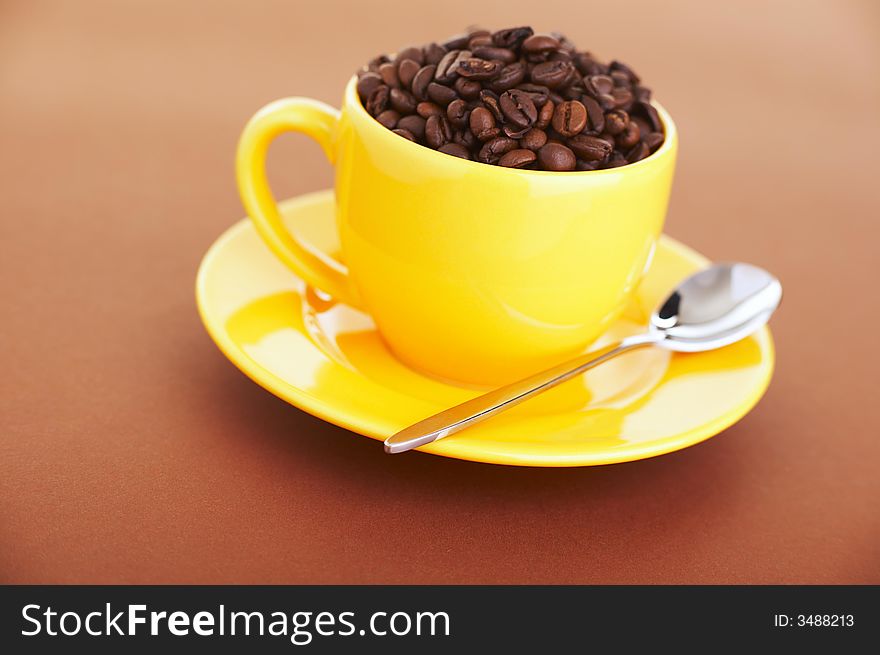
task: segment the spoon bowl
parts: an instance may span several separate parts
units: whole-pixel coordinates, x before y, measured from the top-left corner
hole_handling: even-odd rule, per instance
[[[718,263],[698,272],[685,279],[651,316],[649,333],[657,339],[657,345],[669,350],[680,352],[697,352],[715,349],[734,343],[748,336],[765,324],[781,302],[782,286],[778,279],[764,269],[745,263]]]

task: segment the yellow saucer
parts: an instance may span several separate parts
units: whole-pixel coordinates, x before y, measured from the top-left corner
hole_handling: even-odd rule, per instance
[[[302,410],[363,435],[381,440],[414,422],[476,395],[482,390],[432,378],[407,368],[388,352],[368,315],[327,300],[291,274],[266,248],[248,220],[243,220],[226,231],[204,256],[198,275],[196,292],[199,311],[211,337],[230,360],[258,384]],[[747,413],[763,395],[773,371],[774,353],[770,331],[764,328],[749,339],[717,351],[695,354],[673,354],[654,348],[626,354],[480,425],[418,450],[448,457],[510,465],[555,466],[597,465],[641,459],[688,447],[722,431]],[[648,273],[627,312],[596,345],[641,331],[655,305],[681,278],[707,263],[705,258],[665,235],[660,241]],[[338,248],[334,227],[332,191],[324,191],[289,200],[280,205],[287,223],[317,248],[333,254]]]

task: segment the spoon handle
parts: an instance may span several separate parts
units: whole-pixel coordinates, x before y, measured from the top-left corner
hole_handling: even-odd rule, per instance
[[[584,355],[482,395],[440,412],[408,427],[385,440],[385,452],[391,454],[404,452],[427,444],[458,432],[499,413],[570,379],[629,350],[658,343],[660,338],[654,334],[646,333],[627,338],[618,343]]]

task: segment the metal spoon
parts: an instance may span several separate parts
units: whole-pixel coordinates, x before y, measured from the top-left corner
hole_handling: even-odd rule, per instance
[[[400,453],[432,442],[458,432],[518,404],[625,352],[645,346],[655,346],[678,352],[699,352],[719,348],[736,342],[748,336],[766,323],[781,301],[782,287],[776,278],[763,269],[745,263],[723,263],[713,265],[686,278],[651,316],[649,328],[646,333],[629,337],[616,344],[587,354],[475,398],[425,419],[389,437],[385,442],[385,453]]]

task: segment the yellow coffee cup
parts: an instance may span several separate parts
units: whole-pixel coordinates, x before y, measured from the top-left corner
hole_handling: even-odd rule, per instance
[[[369,312],[390,349],[407,365],[444,378],[493,385],[515,379],[570,357],[598,337],[622,311],[646,268],[663,225],[671,189],[677,149],[677,129],[668,114],[655,102],[667,139],[655,153],[637,163],[606,170],[564,173],[511,169],[469,161],[429,149],[390,132],[367,113],[359,101],[354,77],[346,87],[342,111],[306,98],[281,98],[258,111],[243,130],[237,153],[237,180],[243,204],[268,247],[301,279],[335,299]],[[287,130],[307,134],[318,142],[335,168],[336,218],[344,264],[311,247],[286,230],[266,180],[265,160],[270,141]]]

